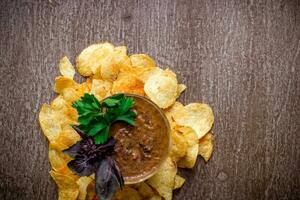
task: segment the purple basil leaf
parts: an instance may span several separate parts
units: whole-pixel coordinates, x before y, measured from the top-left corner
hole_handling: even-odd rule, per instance
[[[68,163],[68,167],[78,175],[81,176],[88,176],[95,172],[99,166],[101,159],[100,159],[96,157],[89,157],[85,155],[77,155],[74,160],[73,160]]]
[[[123,187],[124,181],[123,183],[123,179],[119,171],[119,169],[116,165],[115,161],[112,158],[107,156],[102,160],[96,172],[96,186],[95,184],[96,189],[96,193],[98,197],[102,200],[110,200],[113,196],[115,192],[118,188]]]
[[[74,158],[78,155],[80,155],[84,152],[82,151],[89,151],[89,148],[90,150],[93,144],[94,146],[93,141],[91,138],[86,138],[88,139],[84,139],[78,142],[67,149],[65,150],[63,150],[63,152]]]

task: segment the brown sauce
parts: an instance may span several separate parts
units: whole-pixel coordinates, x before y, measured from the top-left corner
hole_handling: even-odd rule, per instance
[[[111,126],[111,135],[116,139],[116,143],[113,155],[119,166],[125,180],[135,177],[143,176],[146,173],[150,171],[159,164],[164,157],[169,148],[169,144],[168,127],[163,117],[156,107],[155,107],[150,103],[140,98],[134,97],[135,103],[133,109],[137,114],[135,126],[131,126],[124,123],[116,123]]]

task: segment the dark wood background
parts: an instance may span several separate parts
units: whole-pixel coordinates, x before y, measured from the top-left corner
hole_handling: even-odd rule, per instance
[[[52,90],[54,79],[58,74],[57,62],[64,54],[73,59],[85,47],[95,42],[109,41],[117,45],[127,45],[130,53],[146,53],[152,56],[160,66],[169,67],[177,73],[180,81],[189,87],[180,99],[185,103],[199,101],[207,102],[212,106],[215,113],[215,123],[214,127],[216,146],[212,159],[205,165],[203,159],[198,159],[198,165],[192,170],[181,171],[188,180],[183,188],[175,192],[174,200],[223,199],[299,199],[300,193],[300,47],[300,1],[283,1],[260,0],[242,1],[208,0],[204,1],[140,0],[119,1],[91,0],[84,1],[58,0],[47,1],[21,0],[16,1],[0,0],[0,107],[1,111],[0,118],[1,133],[0,138],[0,199],[29,199],[47,199],[52,200],[57,198],[56,186],[49,176],[49,165],[47,157],[47,142],[41,131],[37,121],[38,112],[42,103],[51,101],[56,95]]]

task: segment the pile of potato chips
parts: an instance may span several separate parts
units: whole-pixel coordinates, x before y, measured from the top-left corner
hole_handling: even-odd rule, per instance
[[[50,174],[58,185],[60,200],[89,200],[94,198],[94,176],[86,177],[79,177],[70,170],[66,164],[72,159],[61,151],[66,149],[80,140],[80,136],[72,128],[70,124],[77,123],[77,112],[72,106],[72,102],[76,101],[85,93],[94,94],[99,101],[113,94],[120,93],[132,93],[146,96],[164,110],[172,128],[172,146],[169,157],[156,174],[144,182],[132,185],[127,185],[113,196],[115,200],[136,200],[143,199],[158,200],[163,199],[172,200],[172,191],[183,186],[185,179],[177,174],[177,167],[184,168],[192,168],[195,164],[198,155],[202,156],[206,162],[210,159],[213,149],[213,136],[211,130],[214,120],[212,109],[205,103],[192,103],[184,106],[176,100],[187,87],[183,84],[179,84],[175,73],[168,69],[164,70],[156,66],[154,60],[147,55],[141,54],[127,55],[127,50],[125,46],[114,47],[111,43],[100,43],[89,46],[80,53],[76,60],[76,67],[80,75],[87,78],[85,82],[79,84],[73,80],[75,69],[67,57],[63,57],[59,63],[60,76],[56,77],[54,91],[59,94],[50,105],[44,104],[39,114],[39,119],[42,130],[49,141],[49,158],[52,168]]]

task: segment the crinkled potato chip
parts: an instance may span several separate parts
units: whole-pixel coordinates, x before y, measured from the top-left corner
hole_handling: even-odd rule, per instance
[[[55,181],[58,186],[59,195],[58,200],[76,200],[78,196],[79,192],[78,186],[76,182],[77,178],[74,176],[61,174],[52,170],[51,169],[50,174]]]
[[[150,77],[145,83],[144,88],[145,92],[149,98],[161,108],[166,108],[170,106],[175,102],[177,95],[177,81],[176,77],[169,75],[165,72],[161,73],[159,73],[155,75]]]
[[[187,88],[186,85],[182,84],[178,84],[177,89],[177,98],[180,96],[183,91]]]
[[[112,83],[109,81],[94,79],[93,78],[92,83],[91,93],[95,95],[98,100],[100,101],[106,97],[111,95],[111,93]]]
[[[187,105],[186,105],[182,111],[174,114],[173,117],[177,124],[184,126],[187,126],[193,128],[198,136],[198,139],[202,138],[212,127],[214,121],[214,117],[213,112],[210,106],[206,104],[202,103],[192,103]]]
[[[145,68],[152,68],[156,66],[155,61],[149,56],[145,54],[134,54],[130,56],[131,64],[132,62],[132,67]]]
[[[48,104],[43,104],[39,114],[39,119],[40,125],[44,134],[48,139],[50,141],[52,141],[56,139],[59,135],[61,131],[61,127],[58,120],[57,119],[55,114],[54,113],[54,112]]]
[[[209,160],[212,154],[214,146],[214,139],[212,133],[208,132],[210,133],[208,133],[203,137],[199,140],[199,147],[198,154],[202,156],[206,162]]]
[[[67,108],[68,105],[66,104],[68,104],[64,99],[62,95],[57,96],[54,100],[53,100],[51,104],[51,108],[56,111],[62,110]]]
[[[174,129],[173,128],[171,135],[172,133],[172,140],[171,138],[172,143],[171,152],[170,151],[170,156],[172,159],[172,160],[176,162],[185,156],[187,152],[188,145],[184,136],[182,133]]]
[[[195,132],[192,128],[186,127],[177,127],[177,130],[181,132],[182,132],[183,135],[187,144],[187,152],[185,156],[185,157],[178,161],[178,166],[182,168],[192,168],[195,164],[197,159],[198,153],[198,148],[199,148],[198,144],[198,140],[197,136]]]
[[[62,76],[58,76],[57,78],[56,76],[55,82],[54,91],[60,94],[62,94],[64,89],[69,88],[77,87],[76,86],[77,84],[74,80],[67,77]]]
[[[157,195],[154,196],[148,199],[151,200],[161,200],[162,199],[161,196]]]
[[[61,151],[66,149],[73,145],[81,139],[78,133],[68,125],[68,126],[63,127],[62,131],[61,132],[58,137],[54,140],[50,141],[50,146],[55,149],[60,150],[62,150]]]
[[[112,44],[108,43],[98,43],[100,44],[95,44],[91,45],[83,50],[76,59],[76,66],[80,75],[84,76],[89,76],[93,75],[96,71],[111,54],[114,50],[114,46]]]
[[[137,78],[133,75],[128,73],[120,73],[117,80],[113,82],[112,91],[113,94],[122,93],[131,93],[140,95],[144,96],[144,84]]]
[[[75,74],[75,70],[73,66],[67,57],[66,56],[61,59],[60,58],[59,65],[59,70],[61,74],[65,77],[72,79],[73,79]]]
[[[138,77],[141,81],[145,83],[149,78],[155,75],[160,74],[164,72],[161,68],[157,67],[153,67],[155,68],[146,68],[142,70],[138,70],[136,73]]]
[[[172,106],[165,110],[165,114],[168,119],[168,120],[170,123],[172,125],[174,121],[173,117],[175,113],[182,112],[184,107],[180,102],[176,101]]]
[[[95,196],[95,182],[93,178],[93,181],[91,181],[87,188],[87,191],[86,200],[93,200]]]
[[[140,195],[144,198],[149,198],[153,196],[154,196],[154,192],[150,186],[145,182],[140,182],[142,183],[137,184],[137,189]]]
[[[181,188],[185,182],[185,179],[182,177],[178,175],[175,176],[175,180],[174,189],[176,189]]]
[[[166,200],[171,200],[172,198],[172,191],[174,187],[175,175],[176,177],[177,170],[176,166],[172,160],[170,159],[172,158],[168,158],[162,165],[159,171],[153,176],[149,179],[148,178],[147,183],[151,186]]]
[[[60,151],[54,150],[56,149],[49,148],[49,150],[48,154],[50,163],[53,170],[55,171],[66,175],[67,174],[73,174],[70,170],[67,165],[68,162],[72,160],[72,158]]]
[[[134,189],[128,186],[125,186],[122,190],[118,190],[115,195],[114,194],[113,200],[141,200],[142,198],[138,192]]]
[[[87,188],[89,184],[93,181],[93,179],[89,177],[83,176],[84,177],[80,177],[77,181],[77,183],[79,187],[79,194],[77,199],[80,200],[85,200],[87,196]]]
[[[101,65],[101,75],[102,79],[107,80],[113,81],[117,78],[121,68],[129,68],[131,67],[131,63],[130,59],[127,55],[126,52],[127,50],[122,47],[116,47],[113,52]]]

